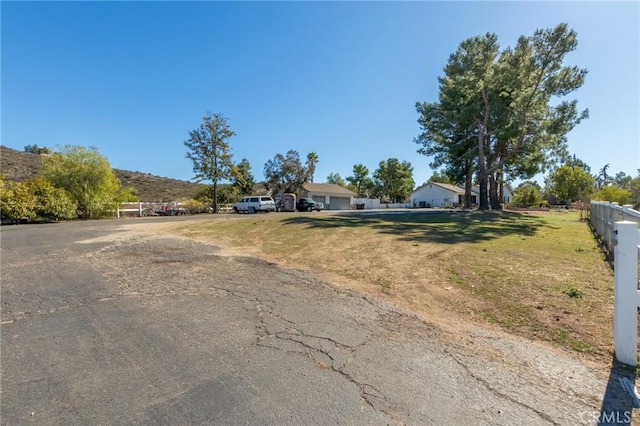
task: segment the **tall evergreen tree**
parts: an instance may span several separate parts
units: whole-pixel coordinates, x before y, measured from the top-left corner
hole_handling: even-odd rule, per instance
[[[479,209],[500,208],[501,187],[506,179],[516,178],[527,179],[553,165],[555,159],[566,158],[566,134],[577,124],[588,115],[588,111],[578,112],[576,101],[558,100],[579,88],[584,82],[586,70],[563,65],[564,57],[577,47],[577,36],[565,23],[552,29],[538,30],[530,37],[521,36],[515,47],[500,51],[496,34],[488,34],[463,41],[455,53],[451,55],[444,71],[444,76],[439,78],[440,86],[439,103],[416,103],[421,133],[414,141],[422,147],[417,152],[433,157],[432,167],[446,166],[448,170],[465,173],[466,188],[470,187],[471,173],[475,172],[480,189]]]

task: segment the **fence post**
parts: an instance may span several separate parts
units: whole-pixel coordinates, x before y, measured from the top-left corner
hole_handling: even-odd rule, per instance
[[[139,202],[139,217],[142,217],[142,202]]]
[[[615,202],[609,204],[605,222],[606,230],[605,228],[606,236],[606,243],[609,253],[613,253],[613,241],[614,237],[613,233],[614,229],[614,223],[619,220],[619,214],[617,208],[619,203]]]
[[[606,222],[605,213],[605,204],[601,203],[598,203],[598,234],[601,241],[605,241],[605,220]]]
[[[616,359],[620,362],[635,367],[637,363],[637,338],[638,316],[638,245],[639,235],[637,222],[621,221],[614,224],[614,235],[616,239],[616,244],[614,250],[614,265],[615,275],[614,298],[614,325],[615,351]]]

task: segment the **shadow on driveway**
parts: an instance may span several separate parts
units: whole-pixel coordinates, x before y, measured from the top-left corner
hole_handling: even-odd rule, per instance
[[[635,397],[633,397],[635,390],[635,373],[628,368],[622,365],[616,361],[614,356],[605,394],[602,403],[599,415],[597,419],[592,418],[589,420],[597,420],[597,424],[601,426],[632,424],[632,410],[635,408],[640,408],[640,401]]]

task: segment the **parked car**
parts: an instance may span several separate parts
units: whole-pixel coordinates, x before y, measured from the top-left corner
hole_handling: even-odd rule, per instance
[[[306,211],[310,212],[314,210],[318,211],[318,212],[324,209],[324,203],[316,201],[310,198],[302,198],[297,201],[296,207],[298,211]]]
[[[244,212],[248,213],[267,212],[271,212],[275,211],[276,207],[274,200],[269,196],[249,196],[243,198],[238,202],[233,205],[233,209],[234,213],[239,213]]]

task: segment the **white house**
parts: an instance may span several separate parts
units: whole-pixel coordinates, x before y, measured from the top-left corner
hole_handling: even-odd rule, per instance
[[[442,183],[428,182],[413,191],[411,195],[411,204],[415,207],[457,207],[464,204],[464,189],[455,185]],[[512,201],[513,196],[511,188],[507,183],[503,187],[503,201],[506,205]],[[472,198],[472,204],[476,204],[479,196],[479,186],[473,186],[471,194]]]
[[[510,185],[506,183],[503,186],[503,202],[504,204],[508,204],[512,202],[513,196],[513,191]],[[473,186],[472,188],[472,192],[477,193],[479,193],[479,187],[477,186]]]
[[[349,210],[353,202],[353,197],[357,194],[337,184],[315,183],[307,183],[303,185],[303,191],[302,196],[314,199],[316,201],[324,203],[326,210]]]
[[[505,204],[509,204],[512,202],[513,198],[513,190],[510,185],[505,183],[503,186],[503,203]]]
[[[427,182],[412,192],[411,197],[411,204],[415,207],[457,207],[464,203],[464,189],[455,185],[442,183],[431,182]],[[472,190],[472,202],[476,203],[478,193]]]

